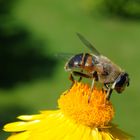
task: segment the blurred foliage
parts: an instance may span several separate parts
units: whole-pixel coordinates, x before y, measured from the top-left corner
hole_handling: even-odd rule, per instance
[[[42,40],[40,40],[33,36],[31,32],[27,29],[21,25],[16,24],[12,21],[15,20],[10,14],[10,7],[12,6],[13,2],[14,1],[8,0],[1,0],[0,2],[1,6],[0,11],[0,21],[1,19],[0,26],[0,68],[1,66],[0,73],[0,87],[3,88],[9,88],[14,86],[18,83],[31,81],[31,80],[36,78],[45,77],[49,78],[52,77],[57,61],[52,57],[48,56],[47,57],[45,52],[44,54],[44,47],[45,45]]]
[[[13,7],[13,5],[16,4],[14,3],[18,1],[16,0],[0,0],[0,16],[7,16],[5,15],[9,16],[10,13],[11,15],[11,11]]]
[[[11,121],[16,120],[16,117],[20,115],[18,114],[21,114],[21,112],[24,114],[30,113],[31,109],[29,107],[28,110],[25,106],[21,106],[18,104],[14,104],[10,106],[8,106],[8,105],[3,107],[0,111],[0,119],[1,117],[0,124],[0,128],[2,128],[4,124],[6,124],[8,119],[9,122],[13,122]]]
[[[113,15],[117,15],[122,17],[129,18],[140,19],[140,1],[138,0],[104,0],[104,5],[106,9],[107,12]]]
[[[13,86],[19,82],[27,82],[35,78],[45,77],[50,78],[48,77],[52,77],[53,72],[56,65],[56,61],[55,59],[48,56],[47,57],[45,53],[43,53],[43,46],[44,46],[43,42],[39,41],[31,36],[31,35],[28,30],[22,27],[15,26],[8,27],[8,29],[1,26],[0,27],[0,68],[1,66],[0,73],[0,87],[4,88],[8,88]]]
[[[138,0],[102,0],[96,1],[92,0],[88,0],[87,3],[87,7],[88,5],[87,10],[89,7],[89,11],[93,13],[95,12],[95,9],[101,13],[105,15],[106,14],[112,16],[116,16],[129,19],[140,19],[140,1]]]

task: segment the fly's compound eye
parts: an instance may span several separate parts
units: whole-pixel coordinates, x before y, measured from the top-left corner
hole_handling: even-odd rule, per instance
[[[129,75],[126,73],[122,73],[116,80],[115,90],[119,93],[120,93],[124,90],[126,86],[129,86]]]

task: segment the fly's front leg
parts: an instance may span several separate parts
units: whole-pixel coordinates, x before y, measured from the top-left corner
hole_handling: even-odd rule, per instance
[[[113,90],[112,88],[109,88],[107,91],[106,99],[109,100],[110,100],[111,95]]]
[[[107,93],[110,87],[109,84],[104,83],[104,86],[102,87],[102,91]]]
[[[112,87],[109,87],[107,91],[106,98],[108,100],[110,100],[110,98],[114,88],[115,88],[116,82],[115,82],[110,86]]]

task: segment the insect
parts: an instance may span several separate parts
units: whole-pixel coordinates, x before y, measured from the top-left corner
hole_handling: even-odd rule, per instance
[[[127,73],[123,70],[117,65],[110,60],[110,59],[105,56],[101,55],[91,43],[84,38],[81,34],[77,33],[77,34],[79,38],[85,46],[89,48],[92,52],[93,53],[80,53],[72,56],[66,63],[64,68],[66,71],[70,71],[70,79],[73,83],[75,82],[74,77],[75,76],[80,76],[79,81],[81,81],[83,77],[92,79],[91,90],[93,90],[94,84],[94,80],[103,84],[103,89],[105,89],[107,94],[106,96],[109,101],[111,94],[114,89],[115,91],[116,89],[117,93],[122,93],[127,85],[128,87],[129,85],[129,81],[130,81],[128,73]],[[90,101],[90,96],[89,99]]]

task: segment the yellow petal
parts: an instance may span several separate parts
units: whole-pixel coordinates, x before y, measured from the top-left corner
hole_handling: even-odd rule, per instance
[[[114,140],[114,139],[110,133],[105,131],[101,131],[100,134],[101,132],[102,138],[104,140]]]
[[[92,134],[93,140],[103,140],[102,137],[101,133],[99,132],[97,128],[95,128],[92,130]]]
[[[39,120],[33,120],[35,121],[27,122],[18,122],[10,123],[6,125],[5,125],[3,130],[9,132],[18,132],[27,130],[28,128],[34,124],[39,123]]]
[[[29,136],[29,133],[31,132],[21,132],[23,133],[13,134],[6,140],[27,140]],[[39,140],[39,139],[38,138],[38,140]]]
[[[23,115],[16,117],[21,120],[27,121],[36,120],[41,118],[41,115]]]

